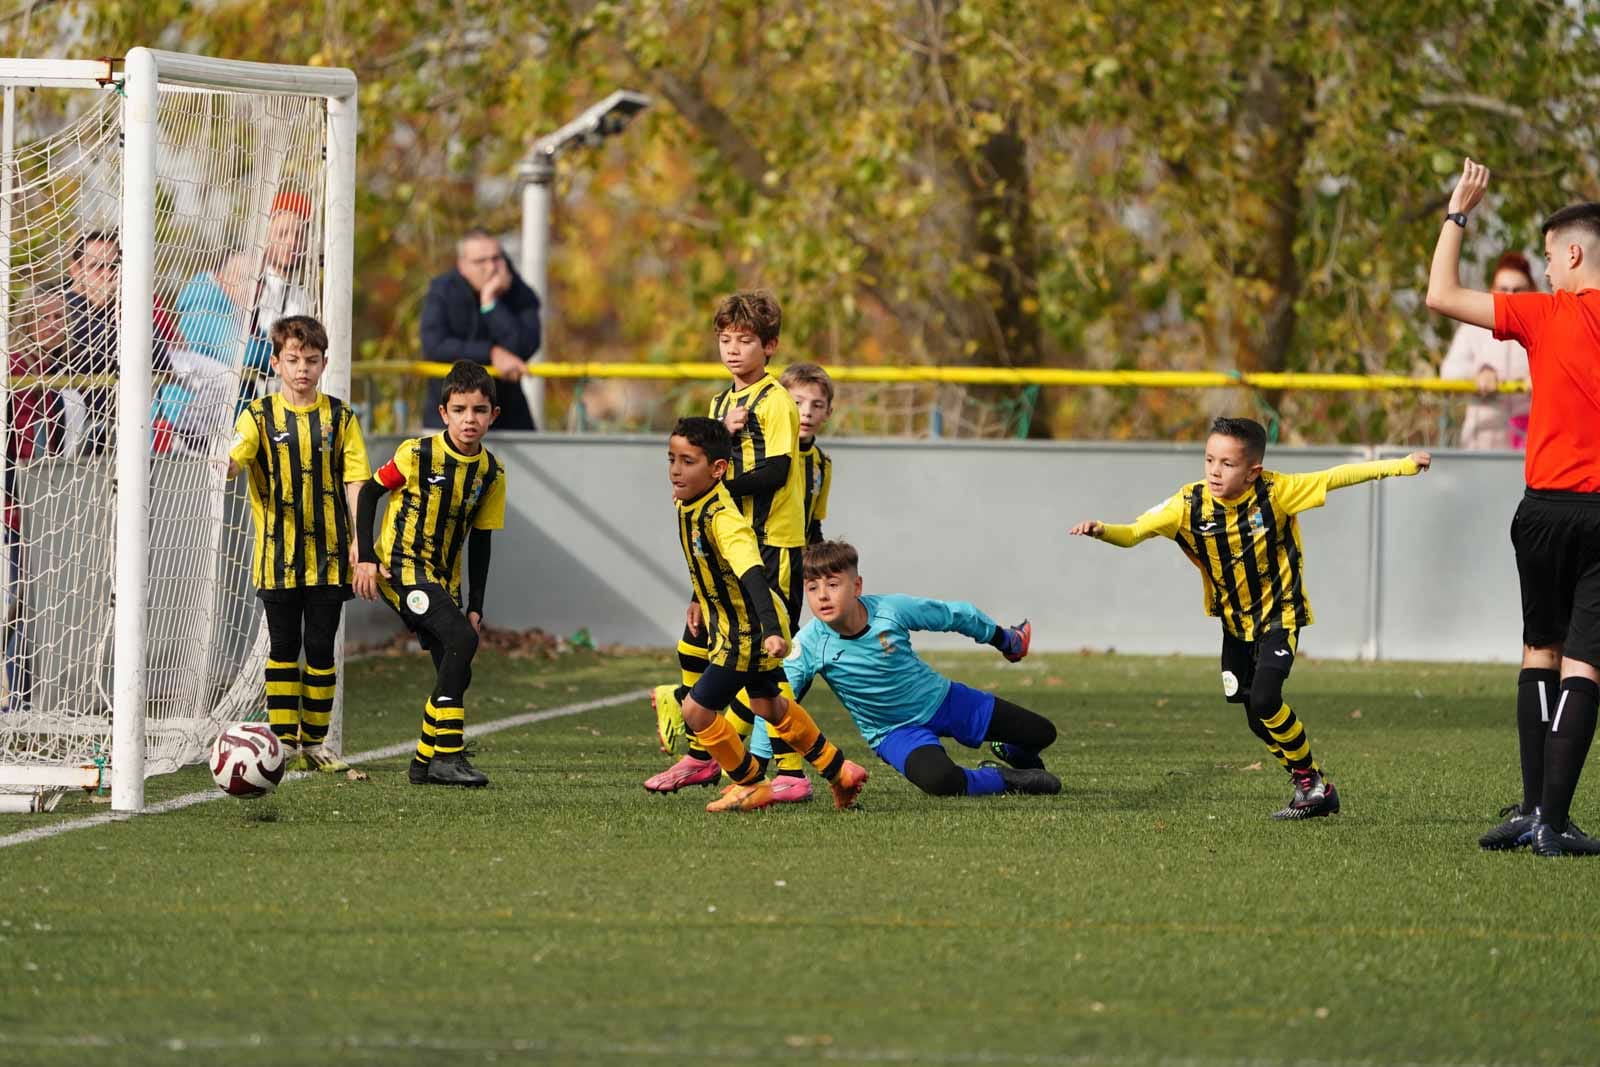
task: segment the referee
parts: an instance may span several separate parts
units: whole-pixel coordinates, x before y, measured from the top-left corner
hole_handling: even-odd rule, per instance
[[[1426,306],[1453,319],[1491,329],[1497,339],[1516,339],[1527,349],[1533,394],[1525,462],[1526,491],[1510,526],[1521,590],[1524,649],[1516,704],[1524,799],[1508,820],[1479,839],[1483,848],[1504,849],[1530,844],[1538,856],[1600,854],[1600,840],[1585,835],[1569,820],[1569,810],[1595,730],[1600,691],[1600,203],[1573,204],[1550,215],[1542,225],[1550,293],[1486,293],[1459,284],[1459,257],[1468,216],[1488,188],[1489,170],[1468,158],[1452,195],[1431,264]]]

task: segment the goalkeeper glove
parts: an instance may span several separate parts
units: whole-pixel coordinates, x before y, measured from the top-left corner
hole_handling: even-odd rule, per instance
[[[1014,627],[997,627],[992,643],[1009,662],[1017,662],[1023,659],[1028,653],[1031,642],[1031,624],[1026,620]]]

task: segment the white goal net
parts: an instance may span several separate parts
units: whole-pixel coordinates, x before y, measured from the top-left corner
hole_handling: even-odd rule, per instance
[[[328,154],[354,151],[348,129],[330,134],[331,87],[354,89],[349,73],[212,61],[141,50],[159,73],[151,116],[148,78],[130,53],[126,74],[111,68],[79,90],[39,76],[45,61],[0,61],[6,96],[0,151],[0,320],[10,358],[4,407],[3,641],[0,662],[0,790],[87,784],[111,766],[115,807],[142,808],[143,778],[200,760],[220,728],[261,716],[265,636],[250,580],[253,533],[243,479],[226,478],[226,455],[239,406],[272,388],[267,330],[283,314],[313,314],[330,327],[331,357],[343,366],[323,386],[347,394],[349,338],[349,215],[353,169]],[[32,79],[46,88],[18,93]]]

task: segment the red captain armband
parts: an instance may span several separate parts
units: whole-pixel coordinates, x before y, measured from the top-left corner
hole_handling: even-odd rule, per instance
[[[393,460],[385,464],[375,473],[374,478],[387,489],[391,491],[401,488],[405,484],[406,478]]]

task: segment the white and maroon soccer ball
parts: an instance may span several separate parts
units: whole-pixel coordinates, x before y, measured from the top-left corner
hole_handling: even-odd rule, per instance
[[[241,798],[262,796],[274,790],[284,775],[285,756],[283,747],[267,725],[259,723],[240,723],[226,729],[217,738],[212,747],[210,766],[216,784],[224,793]]]

